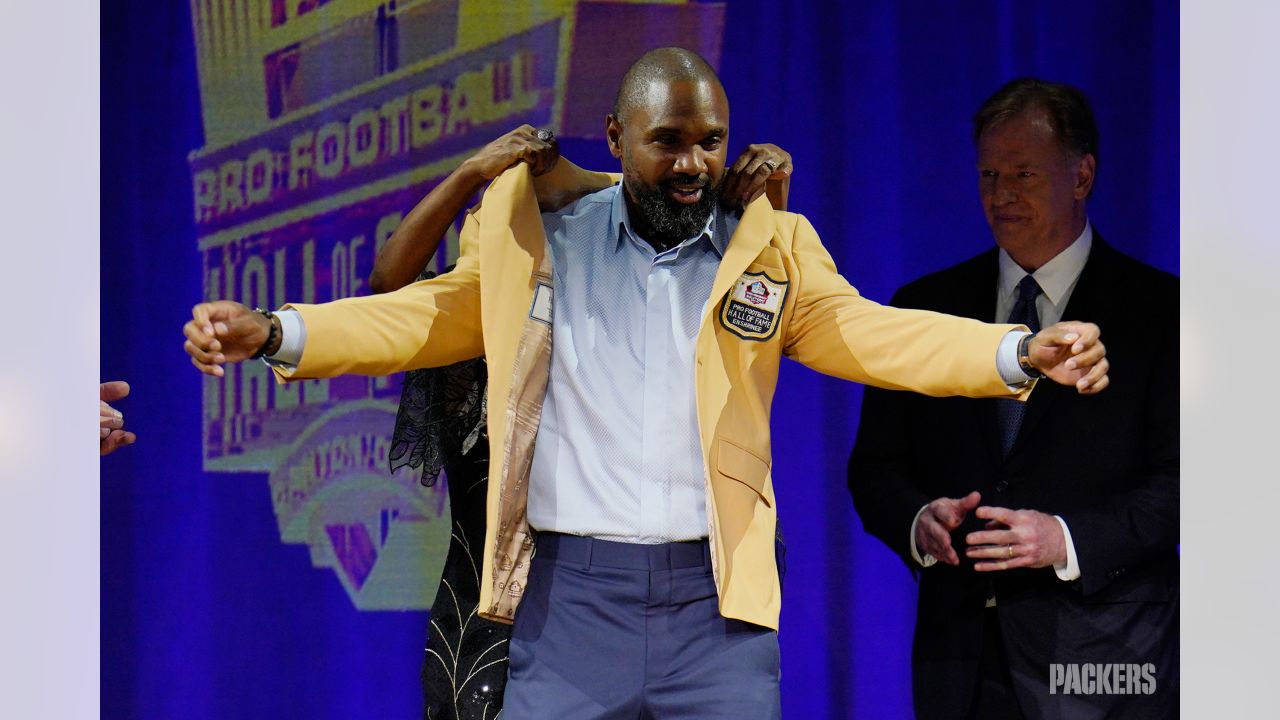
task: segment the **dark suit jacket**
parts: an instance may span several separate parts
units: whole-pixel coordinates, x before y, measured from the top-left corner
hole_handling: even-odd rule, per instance
[[[1090,255],[1062,318],[1098,323],[1111,361],[1111,386],[1097,396],[1080,396],[1072,389],[1042,380],[1031,394],[1021,431],[1007,459],[1001,457],[994,400],[942,398],[867,388],[857,440],[849,465],[849,487],[863,524],[918,572],[919,598],[913,656],[914,699],[918,718],[960,718],[969,710],[977,677],[985,600],[992,591],[1019,703],[1029,718],[1174,717],[1178,710],[1178,514],[1179,510],[1178,279],[1120,254],[1095,234]],[[940,563],[923,570],[910,558],[909,529],[919,508],[937,497],[961,497],[976,489],[985,504],[1061,515],[1073,536],[1082,576],[1069,584],[1058,579],[1051,568],[978,574],[964,558],[964,535],[978,527],[973,517],[952,536],[963,565],[957,568]],[[894,296],[893,305],[939,311],[990,321],[995,313],[998,261],[995,249],[907,285]],[[1153,695],[1050,695],[1050,665],[1054,663],[1153,663],[1157,689]]]

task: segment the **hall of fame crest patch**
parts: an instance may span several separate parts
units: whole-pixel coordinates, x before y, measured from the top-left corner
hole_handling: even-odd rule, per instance
[[[720,323],[729,331],[743,339],[762,341],[772,337],[777,328],[789,282],[772,280],[763,272],[749,273],[743,274],[736,282],[732,290],[723,303],[720,313]]]

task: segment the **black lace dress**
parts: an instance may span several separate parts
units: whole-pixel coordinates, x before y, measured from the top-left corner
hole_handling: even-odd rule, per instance
[[[482,619],[477,614],[482,555],[484,546],[488,479],[488,441],[485,420],[487,372],[483,358],[437,369],[413,371],[406,374],[392,442],[391,463],[393,471],[406,465],[422,469],[422,484],[432,486],[444,469],[450,505],[452,536],[439,587],[430,614],[425,661],[422,672],[425,717],[429,720],[491,720],[500,714],[507,673],[510,626]]]

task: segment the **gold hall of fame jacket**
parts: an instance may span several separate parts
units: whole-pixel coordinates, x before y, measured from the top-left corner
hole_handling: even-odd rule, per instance
[[[722,615],[777,629],[780,610],[780,590],[774,550],[776,518],[771,471],[770,411],[782,355],[828,375],[886,388],[910,390],[930,395],[1026,397],[1031,388],[1012,393],[998,373],[995,360],[1001,337],[1018,326],[990,324],[924,311],[889,308],[863,298],[839,273],[811,224],[801,215],[773,210],[763,195],[745,209],[721,261],[695,344],[696,405],[703,456],[709,543]],[[534,180],[526,164],[517,164],[496,179],[464,220],[460,257],[453,271],[390,293],[313,305],[293,305],[306,325],[306,346],[296,369],[274,368],[279,381],[357,374],[382,375],[416,368],[442,366],[484,354],[489,372],[490,479],[480,607],[484,617],[511,623],[528,577],[534,535],[526,518],[527,484],[551,359],[551,303],[554,289],[548,245],[538,205],[556,207],[617,182],[617,175],[587,172],[562,158],[552,171]]]

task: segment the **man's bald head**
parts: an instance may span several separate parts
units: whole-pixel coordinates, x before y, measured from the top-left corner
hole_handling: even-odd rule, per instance
[[[681,48],[662,48],[647,53],[632,65],[623,78],[613,112],[606,119],[605,135],[612,155],[621,161],[624,187],[633,228],[656,249],[670,247],[696,235],[707,223],[719,198],[719,184],[723,178],[729,130],[729,105],[724,89],[712,68],[697,54]]]
[[[680,47],[666,47],[650,51],[637,60],[625,73],[615,99],[613,115],[623,122],[633,109],[646,103],[650,87],[656,83],[666,84],[680,82],[696,84],[704,82],[710,84],[719,94],[724,95],[724,88],[713,68],[697,53]]]

